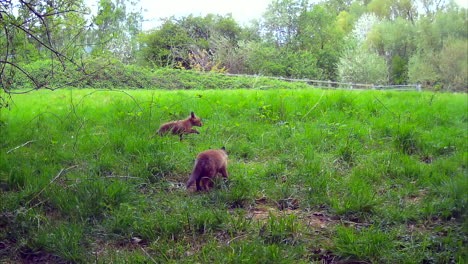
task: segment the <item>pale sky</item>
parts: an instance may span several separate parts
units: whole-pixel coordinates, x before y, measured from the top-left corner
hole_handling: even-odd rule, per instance
[[[144,11],[143,14],[146,21],[143,24],[143,30],[147,30],[159,26],[162,18],[167,18],[172,16],[179,17],[187,16],[191,14],[195,16],[204,16],[211,13],[213,14],[224,15],[231,13],[235,20],[242,25],[248,24],[252,19],[260,19],[272,0],[140,0],[140,3]],[[468,0],[453,0],[462,7],[468,8]],[[95,8],[98,0],[85,0],[88,2]],[[320,2],[320,0],[310,0],[310,2]]]
[[[147,29],[157,26],[160,18],[164,18],[172,16],[178,17],[187,16],[192,13],[195,16],[204,16],[211,13],[214,14],[224,15],[231,13],[234,19],[241,24],[245,24],[249,22],[253,19],[259,19],[266,10],[269,4],[273,0],[191,0],[140,0],[143,10],[147,10],[144,14],[145,19],[149,19],[150,21],[144,23],[142,28]]]

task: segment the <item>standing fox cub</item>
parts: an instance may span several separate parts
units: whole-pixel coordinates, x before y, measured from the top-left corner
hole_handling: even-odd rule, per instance
[[[194,133],[199,134],[200,132],[194,129],[192,129],[193,126],[197,126],[202,127],[203,124],[199,118],[195,116],[194,112],[191,112],[191,115],[187,119],[169,122],[162,125],[161,126],[157,132],[160,135],[164,135],[170,133],[171,133],[175,135],[179,135],[181,140],[183,139],[183,135],[186,134]]]
[[[196,185],[196,190],[199,191],[201,190],[200,182],[203,186],[203,189],[207,190],[213,186],[212,181],[218,173],[221,173],[223,177],[228,178],[227,165],[228,156],[224,147],[223,146],[220,150],[216,149],[212,149],[204,151],[198,154],[194,166],[193,170],[189,179],[187,183],[187,190],[194,182]]]

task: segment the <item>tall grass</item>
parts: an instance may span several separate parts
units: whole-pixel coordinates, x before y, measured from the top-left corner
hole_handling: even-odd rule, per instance
[[[119,260],[130,262],[218,262],[294,263],[331,260],[367,262],[405,262],[416,253],[415,263],[437,261],[444,264],[466,259],[466,249],[467,167],[467,95],[362,91],[339,91],[308,89],[241,90],[190,90],[186,91],[138,90],[107,91],[87,90],[38,91],[13,97],[11,110],[2,109],[0,113],[0,225],[4,231],[0,236],[0,245],[8,245],[8,251],[2,247],[1,261],[25,261],[33,256],[56,261],[108,263]],[[194,193],[184,189],[196,156],[200,151],[223,146],[228,150],[230,180],[216,180],[215,188],[209,193]],[[200,135],[188,135],[184,141],[172,136],[153,136],[161,123],[187,117],[192,110],[203,119]]]

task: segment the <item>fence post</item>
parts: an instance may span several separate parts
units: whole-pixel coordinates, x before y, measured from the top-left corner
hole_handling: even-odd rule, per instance
[[[417,85],[417,91],[420,92],[422,91],[421,85],[419,82]]]
[[[332,88],[331,81],[332,80],[328,80],[328,87],[331,88]]]

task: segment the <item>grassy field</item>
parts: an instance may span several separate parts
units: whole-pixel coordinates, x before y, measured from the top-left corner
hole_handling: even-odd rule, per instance
[[[468,186],[467,175],[468,107],[466,94],[442,94],[409,92],[345,91],[310,89],[274,90],[195,90],[183,91],[137,90],[115,91],[81,90],[40,91],[14,96],[10,111],[4,108],[0,113],[0,262],[103,263],[465,263],[467,259],[467,220]],[[211,192],[196,193],[185,188],[196,155],[203,150],[223,147],[229,152],[228,181],[219,180]],[[201,135],[188,135],[182,143],[176,136],[150,138],[162,123],[187,117],[192,110],[202,119]]]

